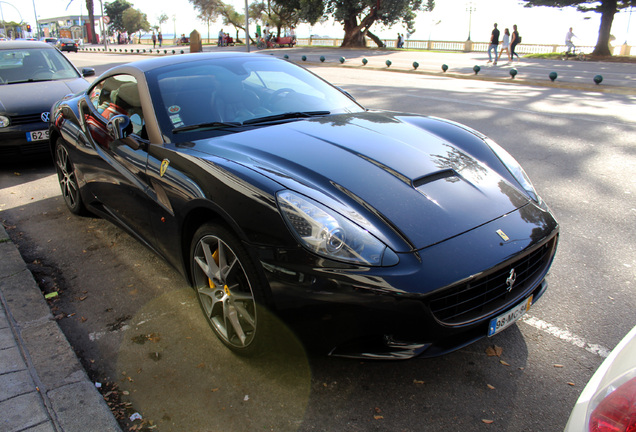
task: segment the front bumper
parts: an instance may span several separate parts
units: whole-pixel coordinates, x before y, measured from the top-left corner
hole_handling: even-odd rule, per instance
[[[7,161],[7,158],[14,158],[34,156],[36,155],[41,156],[50,154],[49,139],[27,142],[27,133],[35,131],[48,131],[48,123],[40,121],[11,126],[0,129],[0,158]]]
[[[533,295],[533,304],[542,296],[547,286],[545,279],[553,260],[558,241],[558,225],[549,212],[527,205],[532,208],[523,209],[439,244],[414,253],[403,254],[398,265],[388,268],[354,268],[317,259],[303,250],[286,251],[261,249],[257,251],[271,289],[277,314],[296,331],[308,347],[345,357],[396,359],[424,356],[438,356],[458,349],[488,335],[489,321]],[[507,233],[512,240],[505,242],[495,234],[499,228]],[[512,273],[521,275],[511,288],[506,283]]]

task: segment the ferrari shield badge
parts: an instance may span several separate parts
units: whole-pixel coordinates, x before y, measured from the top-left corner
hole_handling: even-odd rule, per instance
[[[509,241],[509,237],[500,229],[495,232],[502,238],[502,240],[505,242]],[[162,163],[162,167],[163,169],[163,165]]]
[[[170,162],[168,159],[164,159],[161,164],[160,169],[160,176],[163,177],[169,166]]]

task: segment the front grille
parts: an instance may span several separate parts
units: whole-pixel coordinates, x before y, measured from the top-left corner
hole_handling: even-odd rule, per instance
[[[430,301],[429,306],[433,314],[440,322],[450,325],[458,325],[472,322],[489,315],[507,305],[511,306],[522,298],[530,294],[532,290],[545,276],[550,265],[556,245],[557,236],[537,249],[521,257],[517,257],[514,261],[460,285],[442,290],[439,294],[435,294]],[[507,282],[513,269],[516,277],[513,287],[509,290]]]
[[[40,154],[48,154],[50,150],[49,147],[49,141],[40,141],[42,142],[28,143],[12,146],[0,146],[0,159],[5,160],[11,157],[28,156]]]
[[[11,116],[10,121],[11,119],[11,125],[20,125],[40,122],[44,125],[48,125],[48,123],[42,121],[41,116],[41,112],[36,114],[21,115],[15,116]]]

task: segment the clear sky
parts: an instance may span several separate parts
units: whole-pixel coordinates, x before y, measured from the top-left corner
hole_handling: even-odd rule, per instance
[[[517,24],[524,43],[551,43],[562,44],[568,28],[573,27],[578,39],[577,45],[596,45],[601,15],[594,13],[582,13],[570,8],[563,9],[551,8],[524,8],[521,2],[513,0],[437,0],[435,10],[429,13],[419,12],[416,23],[416,31],[410,39],[429,40],[466,40],[469,32],[469,14],[471,39],[476,42],[488,41],[494,22],[498,23],[500,30]],[[173,33],[175,26],[178,34],[189,33],[196,28],[206,38],[207,26],[196,18],[196,13],[188,0],[127,0],[147,15],[149,22],[154,25],[159,15],[165,13],[171,18],[163,26],[163,33]],[[24,21],[31,24],[35,21],[35,10],[39,18],[49,18],[73,14],[87,14],[84,0],[52,0],[0,0],[0,5],[5,21]],[[613,45],[619,45],[626,41],[633,46],[636,42],[636,12],[631,19],[629,10],[616,14],[611,32],[617,39]],[[333,37],[341,37],[343,33],[342,26],[329,21],[315,26],[302,25],[296,30],[299,37],[315,34]],[[375,26],[372,30],[382,38],[395,38],[398,32],[404,33],[405,29],[398,25],[390,29]],[[213,36],[223,27],[220,21],[211,25],[210,32]],[[228,0],[238,9],[244,10],[245,2],[241,0]],[[100,1],[95,0],[95,13],[99,13]],[[474,12],[467,12],[469,2],[473,4]],[[225,30],[233,35],[234,31],[226,26]]]

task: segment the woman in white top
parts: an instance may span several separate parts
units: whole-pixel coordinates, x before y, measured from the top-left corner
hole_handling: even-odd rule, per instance
[[[499,54],[498,59],[500,59],[504,51],[505,50],[508,56],[508,62],[512,61],[511,60],[510,45],[510,33],[508,28],[505,28],[503,37],[502,42],[501,50]]]

